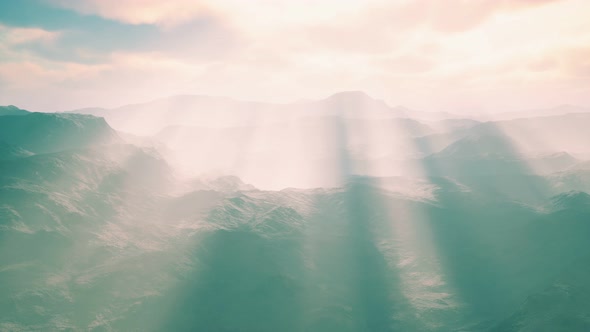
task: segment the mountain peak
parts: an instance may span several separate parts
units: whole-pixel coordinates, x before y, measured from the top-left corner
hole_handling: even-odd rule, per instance
[[[7,106],[0,106],[0,116],[5,115],[24,115],[29,113],[28,111],[21,109],[13,105],[9,105]]]
[[[110,144],[119,142],[120,138],[104,119],[90,115],[66,113],[29,113],[21,116],[4,116],[0,124],[0,139],[10,144],[16,145],[34,153],[46,153],[95,145]]]
[[[434,155],[435,157],[456,158],[488,158],[493,157],[497,158],[502,156],[507,157],[514,157],[517,153],[510,143],[505,137],[499,135],[483,134],[472,134],[458,140]]]
[[[552,200],[553,206],[557,209],[577,209],[590,207],[590,196],[588,193],[580,191],[570,191],[568,192],[562,193],[553,197]]]

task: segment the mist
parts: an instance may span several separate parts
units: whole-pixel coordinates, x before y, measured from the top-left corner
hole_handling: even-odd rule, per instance
[[[246,332],[469,331],[477,332],[590,331],[590,292],[590,106],[588,2],[581,0],[518,1],[346,0],[295,1],[179,0],[173,1],[31,0],[0,3],[0,331],[242,331]]]

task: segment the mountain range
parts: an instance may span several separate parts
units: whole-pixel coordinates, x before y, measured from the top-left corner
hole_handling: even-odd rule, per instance
[[[84,109],[69,113],[32,113],[14,107],[0,108],[0,285],[0,330],[222,331],[585,331],[589,329],[587,292],[590,219],[590,153],[588,131],[590,113],[560,114],[494,121],[456,118],[451,114],[429,114],[389,106],[360,92],[347,92],[319,100],[284,105],[242,102],[224,98],[183,96],[113,109]]]

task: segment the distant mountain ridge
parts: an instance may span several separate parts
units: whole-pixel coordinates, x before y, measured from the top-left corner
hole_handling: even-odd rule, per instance
[[[590,113],[590,108],[588,107],[577,106],[575,105],[564,104],[553,107],[510,112],[501,112],[494,114],[490,114],[482,116],[484,118],[488,120],[492,120],[496,121],[503,120],[510,120],[515,119],[535,117],[552,116],[568,114],[573,113]]]
[[[424,121],[464,120],[462,125],[470,125],[467,121],[496,121],[545,116],[553,116],[574,113],[590,113],[590,108],[568,105],[562,105],[551,108],[513,112],[499,112],[492,114],[468,114],[444,112],[433,112],[414,110],[401,106],[392,106],[361,91],[343,91],[319,100],[304,100],[291,103],[273,103],[250,101],[241,101],[230,98],[202,95],[177,95],[141,103],[130,104],[114,108],[85,108],[67,111],[71,113],[89,114],[104,117],[116,129],[143,135],[156,133],[167,126],[176,125],[207,126],[230,126],[251,124],[257,120],[282,121],[278,116],[288,119],[301,116],[315,116],[338,115],[350,117],[360,116],[364,117],[407,118]],[[459,125],[456,121],[448,125]]]
[[[6,106],[0,106],[0,116],[13,115],[25,115],[30,113],[30,112],[23,109],[21,109],[13,105],[10,105]]]
[[[69,113],[89,114],[104,117],[115,129],[143,135],[155,133],[168,126],[175,125],[210,126],[216,127],[223,126],[240,126],[254,124],[260,121],[275,123],[287,121],[297,118],[314,116],[335,116],[371,118],[410,118],[418,120],[439,120],[451,118],[461,118],[461,116],[443,112],[425,112],[411,110],[401,106],[391,107],[381,100],[375,99],[360,91],[348,91],[334,94],[324,99],[281,104],[245,101],[239,101],[229,98],[198,95],[181,95],[158,99],[150,102],[127,105],[112,109],[96,108],[88,108],[69,111]]]
[[[104,119],[89,115],[79,114],[49,113],[29,113],[25,115],[8,115],[0,118],[0,141],[15,145],[34,153],[45,153],[96,145],[118,143],[122,142],[115,131],[108,125]]]

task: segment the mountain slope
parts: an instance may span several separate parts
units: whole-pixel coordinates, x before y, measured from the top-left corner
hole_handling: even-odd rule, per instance
[[[43,153],[60,151],[68,149],[107,144],[120,143],[121,141],[114,130],[101,118],[87,115],[46,113],[31,113],[26,115],[16,116],[3,116],[0,120],[0,141],[19,146],[34,153]]]
[[[499,323],[491,332],[505,332],[518,331],[522,332],[537,331],[588,331],[590,327],[590,317],[588,313],[590,308],[590,288],[588,282],[590,275],[588,246],[585,241],[590,234],[590,195],[583,192],[569,192],[555,196],[552,201],[553,212],[535,220],[530,226],[528,234],[533,239],[541,244],[534,252],[537,260],[545,260],[553,262],[562,261],[563,268],[556,270],[543,269],[542,273],[553,273],[552,278],[543,286],[538,288],[533,294],[529,295],[517,310]]]
[[[29,112],[25,110],[19,108],[13,105],[8,105],[10,106],[0,106],[0,116],[13,115],[24,115],[29,114]]]
[[[0,141],[0,160],[11,160],[26,157],[33,155],[33,153],[29,151],[23,149],[15,145],[6,143],[2,141]]]
[[[590,133],[587,129],[590,124],[590,113],[574,113],[562,115],[547,116],[490,122],[483,123],[469,129],[469,135],[501,135],[505,137],[515,149],[524,153],[543,153],[566,152],[573,154],[586,154],[590,153],[590,148],[586,142],[590,141]]]

